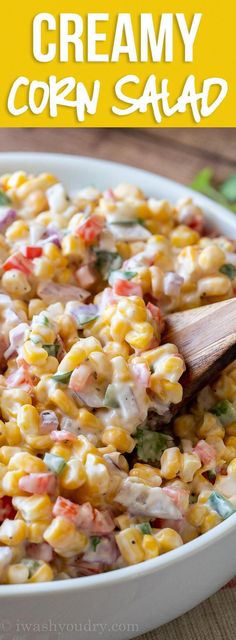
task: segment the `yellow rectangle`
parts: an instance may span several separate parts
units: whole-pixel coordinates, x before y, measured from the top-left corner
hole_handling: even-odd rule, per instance
[[[11,4],[2,3],[1,18],[0,56],[1,60],[0,127],[120,127],[231,127],[236,126],[236,82],[235,78],[236,58],[235,39],[236,3],[232,0],[221,3],[214,0],[141,0],[137,2],[133,0],[79,0],[11,0]],[[176,15],[182,13],[189,31],[194,14],[202,14],[192,49],[193,61],[185,61],[186,48]],[[150,14],[155,29],[159,50],[153,46],[152,53],[162,52],[161,60],[153,61],[150,46],[145,46],[144,18],[140,19],[140,14]],[[60,26],[60,14],[78,14],[76,28],[82,32],[76,47],[72,43],[66,46],[66,30],[66,21],[62,17]],[[124,20],[130,31],[123,32],[122,45],[129,44],[128,54],[122,52],[114,62],[119,43],[118,25],[122,26],[122,19],[117,14],[129,14]],[[51,18],[42,23],[42,43],[33,37],[33,23],[36,16],[43,13],[50,14]],[[210,103],[216,99],[218,90],[212,78],[219,78],[226,95],[215,109],[203,109],[203,102]],[[162,14],[170,14],[166,35],[169,45],[167,49],[161,47]],[[43,56],[52,52],[53,59],[45,62],[36,60],[33,49],[38,47]],[[63,106],[57,104],[62,87],[68,91],[70,85],[71,92],[65,98],[69,104]],[[88,114],[85,97],[90,100],[94,89],[94,102]],[[119,82],[123,82],[123,99],[118,99],[117,94]],[[88,61],[94,54],[107,57],[100,61]],[[72,19],[69,23],[69,35],[73,30],[75,23]],[[91,35],[93,22],[97,43]],[[90,27],[89,38],[87,33],[88,14]],[[75,61],[75,52],[78,58],[84,57],[84,61]],[[96,19],[90,14],[105,14]],[[208,95],[207,82],[213,85]],[[187,85],[191,96],[186,98]],[[149,60],[144,61],[147,50]],[[171,42],[173,42],[173,56],[171,52]],[[130,82],[124,82],[127,75]]]

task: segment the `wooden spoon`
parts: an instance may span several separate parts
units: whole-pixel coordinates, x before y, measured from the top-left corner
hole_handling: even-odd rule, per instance
[[[180,312],[174,313],[166,317],[166,327],[163,336],[163,342],[170,342],[176,345],[186,364],[186,371],[180,380],[184,390],[182,403],[171,406],[171,414],[178,412],[181,406],[194,397],[197,392],[215,378],[228,365],[236,358],[236,297],[225,301]]]

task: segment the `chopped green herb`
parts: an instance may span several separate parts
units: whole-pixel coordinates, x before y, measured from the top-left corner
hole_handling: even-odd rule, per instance
[[[43,316],[42,321],[42,322],[45,326],[49,326],[49,318],[47,316]]]
[[[122,220],[117,220],[110,222],[109,221],[109,225],[115,226],[113,225],[126,226],[133,226],[139,223],[138,219],[127,220],[121,219]]]
[[[58,352],[60,348],[60,345],[57,343],[53,344],[44,344],[43,347],[47,352],[49,356],[52,356],[57,357]]]
[[[0,190],[0,206],[4,206],[10,204],[11,202],[10,198],[7,195],[1,188]]]
[[[229,500],[228,500],[218,492],[214,491],[215,492],[212,492],[207,501],[209,505],[213,510],[217,512],[219,516],[225,520],[226,519],[234,513],[236,512],[236,510],[233,506]]]
[[[55,374],[51,378],[57,382],[64,384],[68,384],[68,383],[70,380],[71,374],[72,376],[72,371],[68,372]]]
[[[128,281],[135,277],[137,274],[137,272],[133,271],[122,271],[116,270],[118,271],[112,271],[109,277],[109,284],[112,285],[118,280],[126,280]]]
[[[152,529],[149,522],[143,522],[145,523],[141,523],[137,525],[136,525],[144,535],[146,534],[150,535],[152,533]]]
[[[108,251],[95,249],[96,257],[96,261],[95,266],[98,270],[103,278],[104,279],[108,279],[110,272],[116,270],[120,268],[122,264],[122,259],[120,255],[116,252],[110,252]]]
[[[59,475],[64,469],[66,465],[66,461],[63,457],[55,455],[50,453],[46,453],[44,456],[44,461],[47,466],[51,471],[57,475]]]
[[[228,263],[223,265],[220,267],[219,271],[227,276],[232,280],[236,278],[236,267],[232,264]]]
[[[97,536],[92,536],[90,539],[91,544],[93,551],[96,551],[97,546],[98,546],[101,541],[101,538]]]
[[[146,462],[157,462],[159,461],[164,450],[169,447],[173,445],[173,441],[172,437],[162,433],[140,428],[138,428],[134,436],[137,442],[137,452],[138,458]]]
[[[106,390],[105,396],[104,398],[103,405],[106,407],[115,408],[119,408],[119,402],[117,396],[117,392],[116,385],[112,384],[109,384]]]
[[[92,313],[90,309],[87,310],[82,308],[77,311],[76,316],[77,324],[78,328],[82,328],[83,327],[87,324],[97,319],[98,317],[98,308],[96,308],[96,305],[84,305],[84,307],[94,307],[94,309],[92,309]]]
[[[206,474],[208,479],[213,485],[216,479],[216,472],[212,469],[211,469],[206,472]]]
[[[30,336],[30,340],[35,344],[38,344],[42,342],[42,340],[39,336],[33,335],[34,336]]]
[[[225,399],[219,402],[214,406],[209,411],[218,417],[219,417],[220,421],[223,426],[228,426],[226,425],[230,424],[236,420],[236,410],[232,403]]]
[[[41,565],[39,561],[28,558],[24,558],[23,560],[22,558],[22,562],[28,569],[29,573],[29,577],[32,577],[33,575]]]

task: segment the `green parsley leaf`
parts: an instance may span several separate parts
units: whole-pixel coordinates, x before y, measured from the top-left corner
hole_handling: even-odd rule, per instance
[[[49,326],[50,322],[49,324],[49,318],[47,316],[43,316],[42,321],[42,322],[45,326]]]
[[[40,566],[40,562],[39,561],[28,558],[24,558],[21,562],[26,566],[29,572],[29,578],[33,576],[33,575],[37,570]]]
[[[30,336],[30,340],[35,344],[38,344],[42,342],[41,338],[39,336],[33,335],[34,336]]]
[[[150,535],[152,533],[152,529],[149,522],[145,522],[137,525],[137,528],[139,528],[141,532],[145,535],[146,534]]]
[[[68,384],[68,383],[70,380],[71,374],[72,376],[72,371],[68,372],[55,374],[51,378],[57,382],[64,384]]]
[[[93,551],[96,551],[97,546],[98,546],[101,541],[101,538],[97,536],[92,536],[90,539],[91,544]]]
[[[228,426],[226,425],[230,424],[236,420],[236,410],[233,404],[227,400],[225,399],[219,402],[210,409],[210,412],[219,417],[220,421],[223,426]]]
[[[165,449],[173,445],[173,441],[172,437],[160,432],[157,432],[146,429],[143,429],[139,427],[134,435],[137,442],[137,452],[138,458],[146,462],[159,462],[162,454]]]
[[[120,268],[122,264],[122,259],[119,253],[115,252],[110,252],[108,251],[95,249],[96,259],[95,266],[100,273],[103,279],[107,280],[109,276],[110,272],[116,270]]]
[[[0,190],[0,206],[2,206],[9,205],[11,202],[10,198],[7,195],[1,188]]]
[[[53,344],[44,344],[43,347],[47,352],[49,356],[52,356],[57,357],[58,352],[60,348],[60,345],[57,343]]]
[[[138,219],[127,220],[121,219],[122,220],[117,220],[110,222],[109,221],[109,225],[129,226],[133,226],[137,224],[138,224]]]
[[[137,274],[137,272],[133,271],[122,271],[116,270],[118,271],[112,271],[109,277],[109,283],[110,285],[114,285],[117,280],[124,280],[128,281],[135,277]]]
[[[214,469],[210,469],[206,472],[206,476],[209,481],[213,484],[214,484],[217,475],[215,470]]]
[[[115,384],[109,384],[106,390],[105,396],[103,402],[104,407],[115,408],[119,408],[119,401],[117,395],[117,388]]]
[[[220,267],[219,271],[227,276],[232,280],[236,278],[236,268],[233,264],[227,263]]]

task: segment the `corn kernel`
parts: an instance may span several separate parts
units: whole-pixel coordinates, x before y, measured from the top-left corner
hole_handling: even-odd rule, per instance
[[[13,418],[17,418],[18,411],[20,407],[26,404],[32,404],[32,401],[30,395],[24,391],[20,389],[4,389],[2,393],[0,403],[2,415],[4,419],[9,420]]]
[[[135,442],[133,438],[129,434],[126,430],[119,427],[113,426],[107,428],[103,431],[102,438],[102,442],[107,445],[112,444],[116,449],[122,453],[131,453],[135,447]]]
[[[143,535],[142,545],[145,555],[146,560],[154,558],[158,556],[159,554],[159,546],[158,542],[154,536],[147,534]]]
[[[197,503],[189,506],[189,508],[187,512],[186,517],[187,520],[192,526],[197,527],[201,526],[207,513],[207,507],[206,507],[202,504]]]
[[[13,503],[14,507],[19,510],[25,520],[31,522],[31,521],[46,520],[51,518],[52,512],[52,504],[49,497],[46,495],[33,495],[29,497],[13,497]]]
[[[44,364],[46,361],[48,357],[48,355],[47,351],[30,340],[27,340],[24,344],[23,348],[24,358],[27,363],[31,365],[33,364],[40,365]]]
[[[187,453],[187,452],[182,454],[181,459],[181,465],[179,475],[182,480],[187,483],[192,482],[194,475],[195,474],[197,470],[201,468],[201,462],[198,455],[194,453]]]
[[[3,431],[4,432],[6,441],[9,446],[13,446],[18,445],[21,441],[22,438],[20,430],[16,422],[12,420],[12,421],[7,422],[4,424]]]
[[[37,436],[39,432],[39,426],[40,422],[39,415],[35,407],[29,404],[25,404],[20,407],[17,416],[17,424],[23,436],[29,435],[33,436]]]
[[[33,317],[33,316],[38,314],[45,309],[45,303],[37,298],[33,299],[32,298],[29,302],[28,309],[28,316],[31,321]]]
[[[103,458],[99,456],[92,453],[88,453],[85,464],[85,469],[87,477],[87,481],[88,489],[92,494],[104,494],[108,491],[110,483],[110,475],[106,465]]]
[[[8,465],[8,469],[11,470],[17,469],[25,472],[26,473],[42,473],[47,471],[47,467],[45,463],[39,458],[27,452],[21,452],[19,453],[15,453],[11,458]]]
[[[84,467],[82,463],[79,459],[73,458],[68,461],[67,465],[63,471],[60,476],[60,484],[63,489],[68,490],[73,490],[77,489],[85,483],[86,479],[86,475]]]
[[[89,453],[93,453],[95,456],[97,452],[97,450],[95,447],[85,436],[81,435],[82,436],[78,436],[77,440],[73,445],[73,454],[74,456],[79,458],[83,463],[84,464]],[[1,454],[1,450],[0,448],[0,452]]]
[[[134,328],[126,334],[126,340],[130,346],[136,349],[147,349],[151,342],[154,334],[153,328],[151,324],[147,322],[141,322],[133,325]]]
[[[172,447],[165,450],[161,457],[161,474],[164,478],[169,480],[175,478],[180,471],[181,463],[181,455],[180,450],[176,447]]]
[[[190,414],[186,414],[176,418],[174,422],[174,431],[177,436],[182,439],[182,438],[186,438],[190,439],[194,432],[195,422],[194,417]]]
[[[206,514],[201,525],[200,526],[200,531],[202,534],[208,531],[214,527],[221,522],[221,519],[219,515],[215,512],[210,512]]]
[[[174,247],[179,248],[185,247],[188,245],[192,245],[196,244],[199,240],[199,233],[193,230],[189,227],[184,225],[178,225],[178,227],[172,231],[170,235],[171,243]]]
[[[54,577],[53,570],[51,566],[47,563],[43,562],[41,565],[34,573],[28,581],[30,583],[34,583],[52,581]]]
[[[22,584],[27,582],[28,581],[29,573],[27,566],[22,563],[16,563],[18,564],[13,564],[8,567],[6,573],[6,582],[9,584]]]
[[[11,471],[7,471],[3,477],[1,481],[1,487],[4,493],[9,496],[13,497],[19,495],[24,495],[24,491],[21,491],[19,487],[19,481],[25,474],[25,472],[21,470],[13,470]]]
[[[15,453],[22,452],[22,450],[20,447],[8,446],[3,446],[1,447],[0,448],[0,462],[6,465],[8,465],[9,462],[12,456],[14,456]]]
[[[43,542],[44,538],[43,536],[50,523],[49,521],[37,521],[30,523],[28,526],[28,539],[30,543],[32,543],[39,544]]]
[[[165,553],[172,550],[177,548],[183,544],[183,542],[181,536],[174,530],[170,528],[164,528],[159,531],[159,532],[155,534],[155,538],[157,541],[159,546],[159,550],[160,554]]]
[[[90,430],[101,431],[103,428],[103,426],[99,419],[93,414],[85,408],[82,408],[78,410],[78,414],[77,419],[81,429],[86,429]]]
[[[78,408],[75,403],[70,396],[60,389],[54,389],[50,394],[50,400],[64,413],[72,418],[77,418],[78,414]]]
[[[149,466],[151,465],[139,463],[135,463],[133,468],[130,470],[129,475],[132,477],[136,477],[150,486],[161,486],[162,482],[161,473],[159,469]]]
[[[55,443],[51,448],[50,453],[53,453],[51,454],[56,455],[65,459],[65,461],[68,461],[70,459],[71,453],[71,449],[69,445],[61,443]]]
[[[116,536],[116,542],[119,548],[121,554],[124,560],[130,565],[138,563],[144,561],[145,557],[145,553],[142,544],[143,539],[140,531],[136,528],[130,527],[119,532]]]
[[[26,523],[22,520],[18,519],[14,520],[5,519],[3,523],[1,524],[0,529],[0,542],[6,545],[11,546],[15,546],[21,544],[27,537],[27,527]]]

